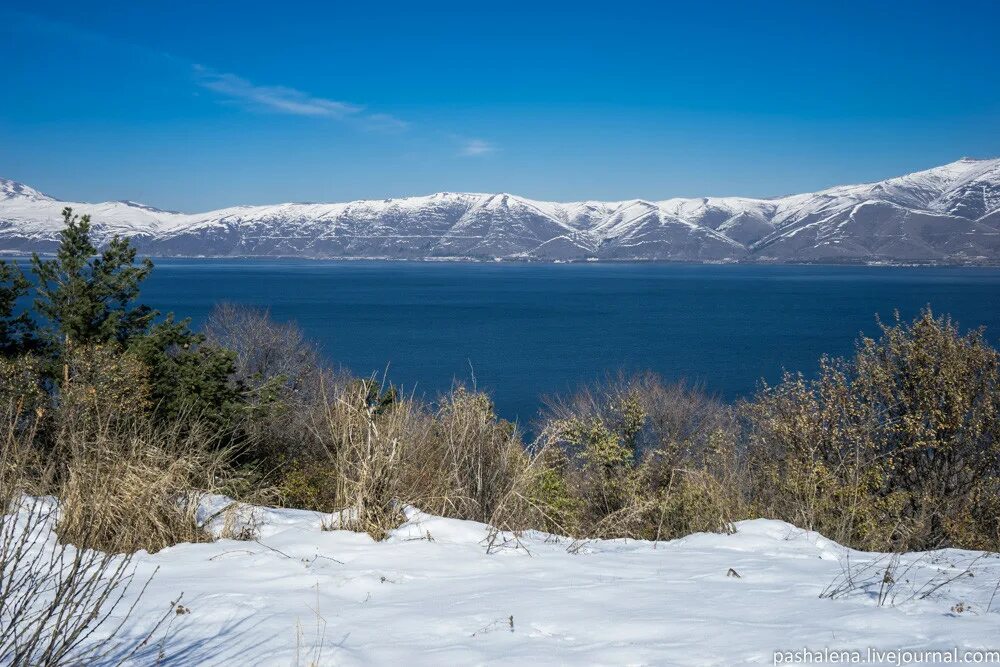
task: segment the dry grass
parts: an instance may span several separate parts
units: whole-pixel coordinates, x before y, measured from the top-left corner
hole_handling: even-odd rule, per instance
[[[402,452],[405,439],[419,433],[422,416],[409,401],[384,405],[378,398],[378,391],[372,399],[372,387],[367,381],[348,384],[328,399],[318,434],[334,472],[334,497],[341,511],[339,527],[366,532],[376,539],[382,539],[388,531],[400,524],[403,519],[399,506]]]
[[[24,428],[24,418],[13,418],[0,445],[0,584],[0,652],[6,665],[52,665],[122,664],[146,644],[162,623],[156,625],[145,638],[128,645],[115,639],[127,622],[149,582],[135,582],[130,556],[115,555],[56,541],[53,529],[59,509],[57,504],[34,495],[52,481],[54,472],[51,467],[42,465],[34,441],[37,433],[33,427]],[[96,543],[95,536],[79,535],[81,542]],[[89,641],[95,631],[102,634],[102,642]]]
[[[187,424],[154,425],[142,420],[105,423],[86,431],[64,432],[56,444],[62,463],[57,492],[61,508],[57,531],[61,540],[74,544],[116,553],[130,553],[142,549],[152,553],[175,543],[210,541],[211,537],[196,522],[197,505],[202,494],[217,487],[226,468],[225,454],[212,447],[213,437]]]
[[[487,522],[494,518],[504,497],[513,488],[516,479],[527,463],[525,448],[515,425],[497,418],[492,403],[486,395],[457,386],[449,393],[439,399],[438,407],[423,438],[408,440],[410,445],[404,451],[404,462],[409,470],[403,481],[410,501],[433,513],[458,518]]]
[[[371,380],[334,385],[326,396],[321,417],[314,429],[314,439],[319,442],[325,456],[292,465],[282,485],[297,499],[317,502],[316,509],[339,511],[339,526],[361,530],[379,539],[402,521],[401,505],[410,504],[439,515],[487,522],[494,518],[530,459],[514,426],[497,418],[487,396],[458,387],[440,399],[436,408],[412,398],[398,398]]]
[[[62,382],[54,393],[27,394],[0,381],[0,387],[13,408],[6,410],[8,443],[17,441],[21,481],[32,484],[34,494],[51,494],[59,499],[58,536],[63,543],[113,553],[131,553],[141,549],[152,552],[179,542],[208,540],[208,536],[196,525],[195,512],[199,492],[213,490],[225,476],[227,454],[218,447],[218,434],[204,430],[197,419],[181,417],[171,422],[155,421],[151,414],[150,390],[145,367],[134,355],[111,347],[80,346],[64,359]],[[20,367],[22,386],[40,388],[44,386],[41,366],[26,363]],[[0,377],[11,375],[0,367]]]

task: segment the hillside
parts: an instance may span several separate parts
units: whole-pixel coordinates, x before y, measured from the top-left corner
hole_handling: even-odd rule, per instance
[[[947,165],[875,183],[837,187],[817,192],[770,199],[719,197],[561,203],[536,201],[510,194],[440,193],[427,196],[330,204],[286,204],[234,207],[196,214],[169,212],[129,201],[90,203],[60,201],[19,183],[0,179],[0,252],[51,251],[55,246],[64,205],[94,217],[96,238],[103,242],[116,233],[133,237],[144,253],[156,256],[179,256],[522,260],[641,260],[707,262],[844,262],[995,263],[1000,261],[1000,159],[983,160],[963,159]]]

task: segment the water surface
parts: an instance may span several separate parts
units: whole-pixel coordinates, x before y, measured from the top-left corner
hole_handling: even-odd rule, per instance
[[[390,380],[432,397],[457,378],[491,391],[502,416],[529,421],[536,415],[541,394],[568,390],[613,370],[653,369],[668,377],[700,382],[726,400],[752,393],[762,377],[774,382],[784,369],[814,372],[821,353],[848,354],[860,332],[876,333],[875,313],[890,319],[895,308],[910,319],[926,304],[955,316],[964,327],[986,325],[989,340],[996,346],[1000,332],[1000,269],[644,264],[495,264],[336,262],[281,260],[162,260],[143,289],[143,300],[156,308],[201,320],[219,300],[270,308],[275,319],[295,319],[331,361],[364,375],[388,368]]]

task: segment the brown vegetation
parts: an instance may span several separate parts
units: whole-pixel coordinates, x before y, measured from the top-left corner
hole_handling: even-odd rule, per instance
[[[79,347],[66,362],[67,381],[54,400],[44,394],[33,358],[0,366],[0,381],[12,433],[33,439],[36,491],[58,495],[63,505],[58,530],[63,541],[114,551],[155,550],[176,542],[209,539],[193,513],[200,493],[221,487],[244,502],[266,497],[288,505],[338,513],[333,525],[383,536],[402,521],[401,508],[408,503],[435,514],[484,522],[511,531],[535,528],[576,538],[623,537],[664,540],[699,531],[729,531],[736,520],[763,516],[783,519],[855,547],[890,550],[934,548],[949,545],[993,550],[1000,542],[1000,441],[998,355],[977,332],[962,335],[952,321],[924,312],[915,322],[883,325],[880,339],[862,339],[851,359],[824,360],[815,380],[792,375],[734,407],[718,402],[696,387],[667,383],[652,373],[612,377],[569,396],[550,398],[529,444],[517,426],[498,418],[487,395],[459,386],[432,403],[401,395],[395,388],[322,369],[294,325],[275,325],[266,313],[229,308],[213,318],[218,344],[247,337],[263,342],[236,355],[241,388],[254,394],[253,408],[225,432],[201,424],[195,415],[179,420],[154,419],[142,363],[134,357],[96,347]],[[226,443],[239,445],[237,457]]]

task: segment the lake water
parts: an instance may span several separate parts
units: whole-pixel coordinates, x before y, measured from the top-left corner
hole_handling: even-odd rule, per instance
[[[1000,332],[1000,269],[640,264],[579,264],[565,265],[338,262],[279,260],[160,260],[143,290],[144,303],[201,321],[217,301],[269,307],[276,320],[295,319],[332,362],[363,375],[387,369],[390,380],[431,398],[457,379],[469,382],[473,372],[478,386],[494,396],[500,415],[527,423],[536,416],[541,394],[566,391],[616,370],[652,369],[669,378],[687,378],[728,400],[752,393],[762,377],[774,382],[784,369],[814,372],[821,353],[848,354],[860,332],[876,333],[875,313],[890,319],[895,308],[910,319],[926,304],[953,315],[963,327],[986,326],[988,339],[996,346]]]

